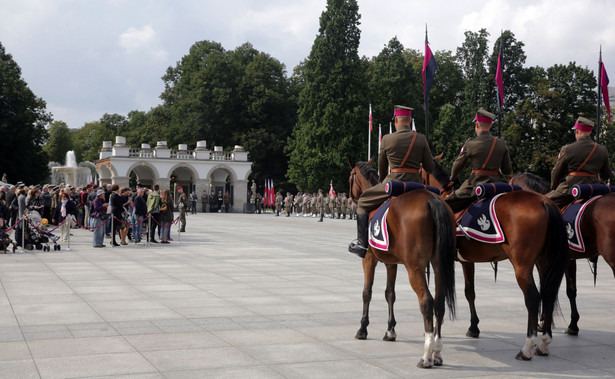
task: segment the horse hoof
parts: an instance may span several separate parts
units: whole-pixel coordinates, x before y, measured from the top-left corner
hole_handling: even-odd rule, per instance
[[[391,342],[396,341],[396,333],[394,332],[387,331],[384,336],[383,339],[385,341],[389,341]]]
[[[433,366],[433,362],[432,362],[429,360],[426,361],[422,358],[421,358],[417,365],[418,368],[430,368]]]
[[[528,361],[532,359],[532,357],[530,356],[528,357],[524,355],[522,351],[521,351],[516,355],[515,359],[523,361]]]
[[[468,337],[475,338],[479,338],[480,331],[478,329],[474,331],[472,329],[468,329],[467,333],[466,331],[466,336]]]
[[[546,351],[542,351],[540,347],[537,347],[536,351],[533,353],[537,356],[548,356],[549,354],[548,347]]]
[[[367,332],[362,331],[358,331],[356,335],[355,334],[355,339],[362,340],[366,340],[367,336]]]
[[[442,366],[443,364],[443,360],[441,356],[436,356],[434,352],[433,359],[433,365],[436,366]]]
[[[579,329],[572,329],[569,327],[568,327],[565,332],[565,334],[573,336],[577,336],[579,332]]]

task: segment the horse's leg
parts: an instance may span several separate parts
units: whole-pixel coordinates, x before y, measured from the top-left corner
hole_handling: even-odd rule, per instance
[[[532,356],[535,351],[536,343],[538,320],[538,311],[540,303],[540,294],[535,284],[532,274],[533,264],[527,265],[522,265],[518,264],[514,266],[517,282],[519,286],[524,294],[525,303],[528,313],[528,324],[525,344],[521,351],[517,354],[516,359],[521,360],[531,360]]]
[[[396,298],[395,289],[395,285],[397,273],[397,264],[386,264],[387,272],[387,284],[385,292],[385,297],[388,304],[389,315],[388,322],[388,328],[382,340],[389,341],[396,341],[396,334],[395,330],[396,322],[394,315],[394,305]]]
[[[411,286],[417,295],[419,302],[419,307],[423,316],[424,320],[425,341],[424,348],[424,353],[417,365],[420,368],[429,368],[433,366],[433,354],[435,343],[434,335],[433,306],[434,301],[427,284],[425,274],[425,267],[422,267],[405,264],[408,273]]]
[[[434,349],[432,357],[435,366],[440,366],[443,364],[442,353],[443,345],[441,335],[441,329],[445,312],[445,294],[443,289],[444,287],[443,283],[441,283],[442,279],[441,273],[434,269],[435,289],[434,309],[435,319],[434,333],[435,331]],[[434,263],[433,267],[437,267]]]
[[[571,309],[571,320],[569,325],[565,333],[571,335],[578,335],[579,330],[578,325],[578,321],[580,318],[576,302],[577,291],[576,280],[576,260],[570,260],[567,270],[565,274],[566,282],[566,293],[570,303]]]
[[[363,300],[363,310],[360,327],[354,338],[363,340],[367,338],[367,327],[369,324],[369,307],[372,296],[372,290],[374,279],[376,266],[378,262],[374,255],[368,251],[367,255],[362,261],[364,276],[364,287],[362,296]]]
[[[471,314],[470,325],[466,334],[467,337],[478,338],[480,333],[480,331],[478,327],[479,319],[477,315],[475,304],[475,264],[470,262],[460,262],[463,270],[464,275],[465,287],[465,296],[469,304]]]

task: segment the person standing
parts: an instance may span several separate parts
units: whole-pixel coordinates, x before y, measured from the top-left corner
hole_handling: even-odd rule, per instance
[[[111,233],[112,237],[112,246],[116,247],[121,245],[116,242],[116,234],[121,234],[120,229],[122,228],[123,214],[124,210],[123,203],[124,203],[121,195],[120,188],[118,184],[114,184],[110,187],[112,192],[109,198],[109,203],[111,208],[112,220],[112,229]]]
[[[551,174],[551,191],[546,196],[550,198],[561,208],[574,200],[572,193],[572,187],[577,184],[589,184],[604,183],[611,177],[612,173],[607,148],[603,145],[599,144],[591,139],[591,134],[594,126],[593,122],[583,117],[579,117],[576,122],[573,128],[575,135],[576,142],[563,146],[558,156],[557,162],[554,167]]]
[[[51,220],[53,224],[57,225],[61,225],[61,242],[67,242],[69,237],[71,225],[74,219],[77,209],[73,201],[69,199],[68,195],[64,192],[61,192],[60,195],[59,203]]]
[[[93,246],[96,248],[100,248],[105,247],[104,243],[105,228],[104,224],[106,220],[103,219],[107,213],[107,208],[108,204],[104,200],[105,191],[99,188],[96,192],[96,196],[92,203],[91,223],[90,227],[94,228],[93,233]]]
[[[420,168],[431,174],[434,168],[433,158],[427,140],[425,136],[411,129],[412,113],[413,108],[397,105],[394,109],[394,120],[396,131],[383,137],[379,154],[378,168],[380,183],[364,191],[358,200],[357,211],[357,239],[350,243],[348,251],[364,259],[368,246],[368,229],[369,213],[378,207],[389,197],[385,190],[386,183],[391,180],[422,183],[422,179],[419,173]]]
[[[142,236],[143,221],[144,221],[147,214],[147,206],[146,201],[144,197],[144,191],[143,187],[138,187],[136,194],[133,198],[134,209],[133,210],[133,240],[135,244],[139,244],[141,242]]]
[[[161,233],[161,239],[160,243],[167,244],[171,242],[169,242],[170,232],[171,226],[173,222],[173,201],[169,189],[164,189],[160,197],[160,209],[159,218]]]
[[[502,174],[508,178],[511,174],[512,170],[508,148],[504,140],[494,137],[490,132],[495,115],[480,107],[475,116],[475,129],[476,137],[468,139],[462,148],[460,154],[453,164],[448,188],[452,187],[453,183],[458,177],[468,162],[472,170],[470,175],[459,188],[444,199],[455,213],[464,209],[477,199],[474,192],[477,185],[485,183],[500,182]]]
[[[186,208],[188,204],[187,196],[186,195],[183,190],[183,186],[179,186],[177,187],[178,193],[178,200],[179,220],[181,224],[180,231],[181,232],[185,232],[186,220]]]
[[[228,191],[226,191],[224,195],[224,207],[225,213],[228,213],[230,208],[230,195]]]
[[[206,213],[207,209],[207,206],[209,202],[209,197],[207,192],[204,188],[201,194],[201,199],[202,209],[203,213]]]
[[[197,214],[197,209],[198,195],[194,191],[190,193],[190,204],[191,214]]]
[[[155,231],[159,221],[160,206],[160,202],[159,185],[155,184],[153,187],[153,191],[151,191],[147,198],[147,211],[150,216],[150,222],[149,241],[153,243],[159,243],[155,238]]]

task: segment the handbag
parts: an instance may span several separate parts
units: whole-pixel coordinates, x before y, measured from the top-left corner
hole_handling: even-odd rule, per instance
[[[162,203],[160,206],[160,211],[166,211],[168,206],[167,205],[166,203]]]

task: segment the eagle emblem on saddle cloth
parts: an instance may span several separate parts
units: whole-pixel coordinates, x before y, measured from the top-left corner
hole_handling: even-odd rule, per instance
[[[495,205],[497,199],[506,193],[502,193],[489,198],[481,199],[470,206],[462,218],[457,227],[456,236],[471,238],[478,241],[486,243],[500,243],[505,241],[505,237],[496,214]]]

